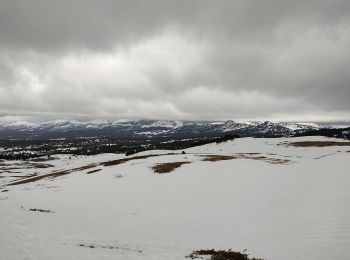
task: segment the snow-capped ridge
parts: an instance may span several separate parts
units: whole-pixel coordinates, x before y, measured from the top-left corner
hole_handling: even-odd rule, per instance
[[[0,138],[6,138],[39,138],[43,135],[43,138],[64,138],[69,136],[69,138],[78,138],[82,136],[86,137],[90,136],[113,137],[133,138],[142,135],[147,136],[167,138],[172,139],[221,136],[225,134],[232,134],[242,136],[266,137],[277,136],[290,136],[294,134],[307,131],[320,129],[321,127],[313,123],[276,122],[266,121],[262,122],[254,121],[236,121],[232,120],[222,121],[186,121],[164,120],[117,120],[113,121],[103,120],[98,120],[84,121],[59,119],[38,123],[33,123],[25,121],[21,121],[5,123],[0,124]],[[6,136],[1,136],[2,130],[6,130]]]

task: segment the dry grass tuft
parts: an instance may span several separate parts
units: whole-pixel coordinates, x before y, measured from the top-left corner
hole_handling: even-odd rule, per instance
[[[184,162],[178,162],[164,163],[158,164],[152,167],[152,170],[156,173],[162,174],[164,173],[168,173],[179,167],[184,164],[188,164],[191,162],[187,162],[183,161]]]

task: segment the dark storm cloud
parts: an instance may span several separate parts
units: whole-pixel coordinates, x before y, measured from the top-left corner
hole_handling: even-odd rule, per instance
[[[62,117],[96,117],[208,119],[230,118],[325,119],[348,119],[350,112],[350,77],[348,71],[350,60],[350,3],[346,0],[272,1],[191,1],[137,0],[131,1],[81,0],[61,1],[5,0],[0,2],[0,113],[4,115],[28,115]]]
[[[160,30],[165,26],[174,24],[199,34],[204,37],[218,35],[226,38],[241,39],[254,39],[255,37],[269,41],[271,36],[278,25],[284,22],[299,22],[309,24],[315,23],[321,26],[332,26],[343,18],[348,18],[349,8],[348,1],[326,0],[292,1],[242,1],[228,0],[210,1],[186,0],[174,1],[152,0],[135,0],[123,1],[101,0],[97,1],[85,0],[53,1],[31,0],[27,1],[13,0],[5,0],[1,2],[0,17],[1,42],[5,46],[36,49],[40,51],[44,49],[58,49],[68,47],[79,47],[104,49],[126,41],[132,41],[147,36]]]

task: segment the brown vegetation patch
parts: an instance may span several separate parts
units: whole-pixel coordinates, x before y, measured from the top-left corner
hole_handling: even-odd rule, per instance
[[[90,174],[98,172],[102,170],[103,169],[96,169],[94,170],[88,171],[87,174]]]
[[[244,159],[259,160],[267,162],[273,164],[285,164],[291,162],[290,160],[286,159],[281,159],[268,157],[262,156],[252,156],[260,153],[245,153],[247,154],[239,153],[241,154],[229,155],[201,155],[202,157],[206,157],[202,160],[205,161],[209,161],[213,162],[225,160],[240,159]]]
[[[10,174],[16,173],[14,174],[22,173],[18,171],[5,170],[1,170],[3,171],[0,171],[0,175],[2,173],[12,173]]]
[[[259,160],[267,162],[273,164],[285,164],[291,162],[289,159],[284,159],[274,158],[262,156],[241,156],[238,158],[244,159]]]
[[[23,163],[6,164],[4,163],[0,164],[0,170],[4,171],[7,170],[15,170],[30,169],[34,168],[37,169],[41,169],[54,167],[54,166],[50,164],[40,163],[31,163],[25,162]]]
[[[28,179],[28,176],[25,177],[21,179],[10,183],[4,186],[10,186],[24,184],[37,181],[46,178],[53,178],[69,174],[73,172],[86,170],[100,166],[112,166],[121,164],[133,160],[145,159],[150,157],[154,157],[168,155],[173,154],[175,153],[169,153],[167,154],[155,154],[138,156],[130,157],[114,160],[107,161],[99,163],[95,163],[75,168],[66,170],[56,171],[50,173],[37,176],[30,176]],[[35,165],[35,168],[44,168],[53,167],[52,165],[40,163],[32,163],[25,167],[17,168],[6,168],[6,170],[29,168],[31,168]],[[88,172],[88,174],[99,171],[100,169],[96,170],[95,170]],[[17,165],[19,164],[15,164],[13,165]],[[0,170],[2,170],[1,167]]]
[[[0,168],[1,171],[6,172],[10,172],[14,170],[17,170],[28,169],[28,167],[7,167],[5,168]]]
[[[91,164],[87,165],[79,167],[72,169],[72,171],[80,171],[87,170],[93,168],[97,166],[96,164]]]
[[[89,165],[88,165],[71,169],[67,170],[58,171],[47,174],[45,174],[33,177],[23,179],[7,184],[7,186],[11,186],[23,184],[33,182],[40,180],[44,178],[48,178],[49,177],[54,178],[60,176],[66,175],[72,173],[72,172],[81,171],[95,167],[96,167],[96,164],[91,164]]]
[[[42,157],[29,159],[34,162],[43,162],[55,160],[60,158],[55,157],[51,157],[51,156],[49,157]]]
[[[46,178],[54,178],[60,176],[66,175],[77,171],[82,171],[97,167],[98,166],[109,166],[118,165],[132,160],[136,160],[145,159],[150,157],[154,157],[163,155],[167,155],[165,154],[153,154],[149,155],[146,155],[130,157],[121,159],[108,161],[99,163],[94,163],[79,167],[71,169],[53,172],[47,174],[43,174],[38,176],[27,178],[12,182],[4,186],[10,186],[23,184],[37,181]],[[97,169],[96,171],[93,172],[97,172]]]
[[[62,176],[68,174],[72,172],[71,170],[63,170],[65,171],[60,171],[47,174],[45,174],[33,177],[27,178],[20,180],[12,182],[6,185],[7,186],[12,186],[17,185],[24,184],[37,181],[42,179],[44,178],[51,177],[55,177]]]
[[[320,147],[337,146],[350,146],[350,142],[344,142],[326,141],[301,141],[299,142],[290,142],[289,144],[290,146],[301,147]]]
[[[50,164],[38,163],[31,163],[31,166],[34,168],[42,169],[43,168],[47,168],[54,167],[54,166]]]
[[[203,155],[203,157],[206,157],[202,160],[205,161],[209,161],[213,162],[217,161],[228,160],[236,159],[238,157],[233,156],[223,155]]]
[[[29,211],[37,212],[46,213],[54,213],[54,212],[50,210],[38,209],[29,209]]]
[[[28,178],[36,176],[38,176],[38,174],[36,173],[32,173],[34,174],[20,175],[14,175],[8,176],[6,177],[19,178]]]
[[[263,259],[253,258],[255,257],[251,258],[250,259],[249,254],[247,254],[245,249],[242,253],[240,252],[235,252],[230,249],[226,251],[224,250],[216,250],[212,249],[208,250],[205,250],[201,249],[203,250],[194,251],[188,256],[186,256],[186,258],[197,259],[204,259],[200,256],[210,256],[210,260],[261,260]]]
[[[164,173],[168,173],[179,167],[184,164],[188,164],[191,162],[187,162],[183,161],[184,162],[180,162],[162,163],[158,164],[152,167],[152,170],[156,173],[160,173],[160,174]]]
[[[20,209],[22,210],[35,212],[48,213],[55,213],[55,212],[50,210],[40,209],[35,208],[25,209],[22,205]]]
[[[138,249],[139,248],[133,249],[129,248],[128,246],[118,245],[119,246],[111,245],[106,245],[88,244],[79,244],[79,247],[92,248],[90,249],[100,248],[105,249],[118,250],[133,251],[138,253],[142,253],[142,250]]]
[[[146,159],[152,157],[156,157],[164,155],[171,155],[169,154],[153,154],[149,155],[146,155],[130,157],[114,160],[107,161],[105,162],[101,162],[100,165],[103,166],[112,166],[117,165],[128,162],[128,161],[135,160]]]

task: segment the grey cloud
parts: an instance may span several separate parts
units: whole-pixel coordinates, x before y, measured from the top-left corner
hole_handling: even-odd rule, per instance
[[[0,19],[1,44],[6,46],[22,48],[32,48],[38,50],[68,48],[96,48],[102,50],[124,42],[129,43],[157,32],[167,25],[177,25],[186,30],[205,37],[220,35],[227,38],[238,39],[256,38],[269,40],[274,30],[280,23],[300,21],[307,23],[316,23],[322,26],[331,26],[343,18],[348,18],[350,6],[347,0],[276,1],[272,0],[254,1],[224,0],[214,1],[183,0],[175,1],[153,0],[146,1],[140,0],[119,1],[115,0],[70,0],[54,1],[30,0],[26,1],[16,0],[6,0],[1,2]]]
[[[70,1],[7,0],[0,2],[0,113],[7,115],[25,115],[87,117],[106,117],[202,119],[251,118],[272,118],[279,114],[288,119],[304,113],[317,116],[321,114],[344,118],[350,116],[350,89],[349,85],[350,45],[350,2],[346,0],[275,1],[271,0],[254,1],[234,0],[205,1],[185,0],[174,1],[152,0],[109,1],[75,0]]]

